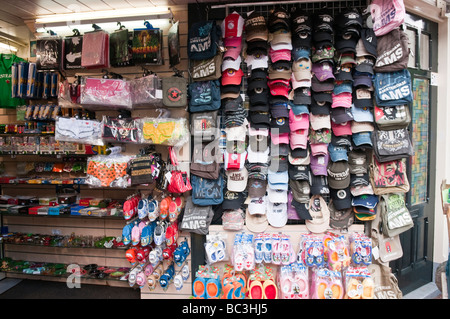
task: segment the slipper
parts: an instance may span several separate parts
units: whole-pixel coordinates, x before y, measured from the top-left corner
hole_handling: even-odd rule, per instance
[[[170,197],[164,197],[166,198],[162,199],[159,205],[160,207],[160,216],[159,216],[161,220],[165,220],[168,217],[169,213],[169,207],[172,200]]]
[[[343,297],[343,288],[341,284],[339,283],[334,283],[331,285],[332,299],[342,299]]]
[[[374,283],[372,279],[370,278],[365,278],[362,284],[363,286],[363,291],[361,297],[363,299],[374,299]]]
[[[153,275],[147,276],[147,284],[150,291],[152,291],[156,288],[156,284],[157,280],[155,276],[155,275],[151,274]]]
[[[278,297],[278,289],[274,281],[270,279],[269,280],[265,280],[263,284],[263,299],[277,299]]]
[[[177,219],[179,214],[179,210],[175,201],[171,201],[168,208],[168,216],[169,222],[173,222]]]
[[[221,286],[220,281],[218,278],[208,278],[206,282],[206,298],[209,299],[218,299],[220,295],[221,289],[220,290]]]
[[[264,262],[267,263],[272,263],[272,239],[269,237],[271,236],[267,234],[266,236],[265,234],[263,250],[264,256],[263,254]]]
[[[347,298],[352,299],[360,299],[361,297],[361,296],[358,291],[358,288],[360,284],[358,280],[354,278],[351,278],[348,283],[347,286],[347,295],[346,293]]]
[[[328,286],[327,282],[323,280],[320,280],[316,285],[316,295],[317,299],[328,299],[326,295],[327,294],[327,290]]]
[[[148,200],[146,199],[141,199],[138,204],[138,217],[141,219],[145,218],[148,214]]]
[[[233,285],[233,290],[232,299],[244,299],[245,297],[244,287],[241,282],[237,281],[235,281],[231,284]]]
[[[234,286],[232,282],[228,282],[227,284],[223,286],[223,294],[221,298],[222,299],[233,299]]]
[[[279,238],[272,238],[272,263],[278,265],[282,264],[281,263],[281,243]]]
[[[250,284],[248,290],[250,299],[263,299],[263,287],[262,283],[258,280],[252,280]]]
[[[296,296],[296,299],[309,299],[309,286],[305,278],[301,277],[297,277],[295,280],[296,283],[298,288],[299,292]]]
[[[148,208],[148,213],[147,215],[150,221],[152,222],[156,220],[159,216],[159,205],[157,200],[153,199],[149,201],[148,202],[147,204]]]
[[[205,299],[206,297],[206,278],[200,277],[196,277],[193,283],[193,291],[194,299]]]
[[[293,299],[293,295],[292,282],[290,278],[286,276],[286,277],[283,278],[280,283],[281,294],[281,298],[284,299]]]
[[[263,245],[264,247],[264,241],[262,237],[262,234],[258,234],[255,238],[254,246],[255,254],[255,263],[257,263],[258,264],[263,262],[264,258]]]

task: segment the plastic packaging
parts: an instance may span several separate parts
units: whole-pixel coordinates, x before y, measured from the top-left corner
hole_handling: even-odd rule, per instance
[[[226,234],[216,233],[218,234],[210,234],[206,236],[206,242],[204,245],[206,254],[207,264],[213,264],[219,262],[225,261],[229,259],[229,256],[227,252],[226,238]]]
[[[129,184],[129,176],[127,172],[127,166],[131,156],[127,156],[116,154],[111,155],[100,155],[92,157],[88,160],[86,184],[96,187],[117,187],[126,188]]]
[[[151,74],[145,76],[130,80],[130,83],[132,95],[132,103],[133,107],[142,106],[158,107],[162,107],[163,105],[162,84],[162,80],[155,74]]]
[[[181,147],[189,140],[189,130],[186,118],[167,118],[161,117],[157,118],[149,117],[139,119],[142,136],[141,143],[159,144],[164,145]]]
[[[309,299],[310,296],[309,291],[310,290],[309,283],[309,274],[308,269],[305,265],[296,262],[289,265],[284,265],[279,268],[279,272],[277,278],[278,285],[280,289],[280,295],[281,299]]]
[[[139,143],[139,134],[138,123],[132,118],[119,118],[107,116],[103,116],[102,121],[103,127],[102,136],[103,140],[108,141],[114,142],[118,142]]]
[[[235,235],[233,247],[233,265],[235,270],[237,271],[252,270],[255,265],[255,259],[254,257],[255,253],[253,245],[253,234],[239,233]]]
[[[132,109],[131,86],[129,81],[121,79],[88,78],[84,78],[82,82],[81,89],[80,102],[83,106],[92,107],[105,107],[115,109]]]
[[[358,233],[354,233],[349,236],[350,244],[350,249],[352,261],[352,264],[356,266],[366,266],[372,263],[372,239],[363,234]]]
[[[344,295],[344,289],[342,280],[342,276],[340,272],[329,270],[330,269],[320,267],[313,270],[311,278],[311,299],[343,299]]]
[[[61,117],[56,120],[55,139],[58,141],[73,142],[83,144],[99,145],[101,146],[103,145],[102,134],[102,123],[98,121],[92,120],[85,120],[73,118],[63,118]]]
[[[345,280],[346,290],[345,299],[374,299],[374,293],[375,285],[370,273],[370,272],[366,266],[361,267],[349,267],[345,273]]]

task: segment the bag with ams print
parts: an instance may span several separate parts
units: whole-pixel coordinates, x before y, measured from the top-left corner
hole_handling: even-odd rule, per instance
[[[411,75],[407,69],[398,71],[381,73],[376,73],[373,81],[374,83],[374,91],[375,101],[378,106],[391,106],[407,104],[412,103]]]

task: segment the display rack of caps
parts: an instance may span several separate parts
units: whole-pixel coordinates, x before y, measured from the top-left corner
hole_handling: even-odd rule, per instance
[[[129,197],[123,205],[123,215],[127,222],[122,231],[122,241],[126,248],[125,256],[132,266],[132,270],[128,279],[130,286],[138,285],[141,289],[148,284],[149,290],[154,290],[158,283],[165,291],[171,283],[176,283],[176,288],[181,289],[183,282],[175,272],[175,266],[184,268],[185,262],[190,252],[190,248],[186,239],[179,241],[179,235],[178,218],[183,211],[185,204],[185,200],[183,196],[166,195],[155,197],[136,194]]]
[[[209,102],[200,107],[192,102],[191,112],[217,110],[222,106],[222,124],[227,138],[222,146],[225,180],[218,174],[219,164],[208,167],[214,174],[210,174],[205,166],[220,160],[220,150],[212,152],[211,144],[194,145],[195,153],[204,155],[196,161],[194,175],[201,173],[193,186],[193,204],[203,206],[223,204],[224,214],[241,209],[247,228],[256,232],[264,231],[268,225],[281,228],[290,220],[306,220],[306,225],[317,224],[339,228],[346,228],[353,223],[355,215],[359,221],[374,220],[378,199],[382,192],[398,190],[404,192],[408,185],[403,172],[398,181],[404,181],[400,188],[389,187],[387,168],[379,167],[376,178],[372,175],[371,165],[390,160],[402,161],[413,153],[406,126],[410,123],[409,104],[411,100],[410,76],[405,68],[408,57],[406,34],[396,27],[381,37],[374,33],[371,22],[374,18],[368,10],[363,14],[356,8],[345,8],[335,14],[326,8],[311,13],[294,6],[289,12],[281,7],[270,11],[268,17],[254,10],[243,16],[234,12],[225,17],[220,26],[224,50],[220,81],[220,105],[216,86],[209,85]],[[393,52],[402,47],[402,53],[392,62],[385,58]],[[191,101],[200,101],[200,93],[192,93]],[[403,145],[400,149],[394,149],[398,141]],[[404,167],[404,163],[392,162],[398,167]],[[233,229],[242,223],[235,220]],[[214,190],[205,193],[204,188]],[[375,150],[375,159],[370,155]],[[400,85],[404,91],[396,90]]]

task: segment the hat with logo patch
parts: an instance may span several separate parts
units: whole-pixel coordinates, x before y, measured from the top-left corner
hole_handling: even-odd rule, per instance
[[[273,189],[269,187],[267,187],[267,198],[270,204],[271,203],[287,203],[288,199],[287,192],[287,190],[277,189]]]
[[[235,209],[239,209],[244,202],[245,200],[245,196],[243,192],[234,192],[227,190],[224,193],[224,198],[222,204],[222,208],[226,210],[230,209],[234,210]]]
[[[331,126],[333,134],[337,136],[350,135],[352,135],[351,125],[352,121],[347,121],[349,122],[343,122],[338,124],[334,122],[331,122]]]
[[[327,80],[323,81],[319,81],[317,77],[313,74],[311,81],[311,89],[315,92],[328,92],[333,91],[335,84],[335,83],[334,79],[331,78]]]
[[[350,121],[354,120],[354,116],[351,109],[344,107],[337,107],[331,109],[331,119],[334,123],[339,124]]]
[[[344,161],[340,161],[336,162],[331,161],[329,164],[327,169],[329,186],[335,189],[343,189],[349,187],[350,183],[350,172],[348,162]]]
[[[319,175],[321,176],[311,175],[311,182],[310,191],[312,195],[329,195],[330,191],[329,187],[328,182],[327,176]]]
[[[266,192],[267,184],[267,180],[265,180],[254,178],[248,178],[248,191],[249,197],[261,197],[265,196]]]
[[[248,172],[247,170],[244,166],[242,169],[238,170],[226,170],[227,180],[227,189],[234,192],[242,192],[246,189],[247,185],[248,177]]]
[[[328,155],[312,156],[310,158],[310,165],[311,171],[313,175],[320,175],[327,176],[327,168],[329,160],[329,155],[327,154]]]
[[[268,18],[268,26],[269,32],[274,32],[278,30],[289,30],[290,28],[290,18],[289,14],[285,9],[281,7],[278,7],[271,11]]]
[[[259,69],[267,69],[268,67],[268,61],[269,59],[267,55],[257,53],[253,55],[248,55],[245,59],[245,63],[247,64],[247,68],[252,71],[252,70]]]
[[[348,162],[349,160],[350,173],[353,174],[362,174],[367,173],[367,168],[368,170],[367,163],[367,156],[365,152],[356,150],[353,150],[348,154],[349,158]]]
[[[331,161],[335,162],[342,161],[348,161],[347,147],[334,145],[330,143],[328,146],[328,153],[329,151]]]
[[[312,64],[310,59],[308,58],[301,58],[292,62],[292,68],[293,74],[294,76],[297,81],[306,80],[311,80],[312,68]]]
[[[270,199],[268,204],[267,211],[267,219],[269,223],[272,227],[277,227],[275,228],[284,227],[286,224],[288,219],[287,208],[287,199],[286,202],[271,202]],[[287,196],[287,191],[286,193],[286,198]]]
[[[335,207],[339,210],[341,210],[348,209],[352,207],[352,197],[349,186],[348,188],[338,189],[330,188],[330,198],[331,198],[333,202]]]
[[[221,81],[222,86],[235,85],[240,85],[242,81],[243,73],[241,69],[236,70],[230,69],[228,69],[222,72],[222,76]]]
[[[246,18],[244,27],[246,35],[246,41],[249,42],[259,40],[268,41],[268,31],[266,19],[261,13],[256,11],[252,11]]]
[[[308,201],[309,201],[310,195],[310,188],[309,181],[301,180],[292,180],[292,178],[289,182],[290,187],[291,187],[293,198],[294,200],[300,203],[304,203]]]

